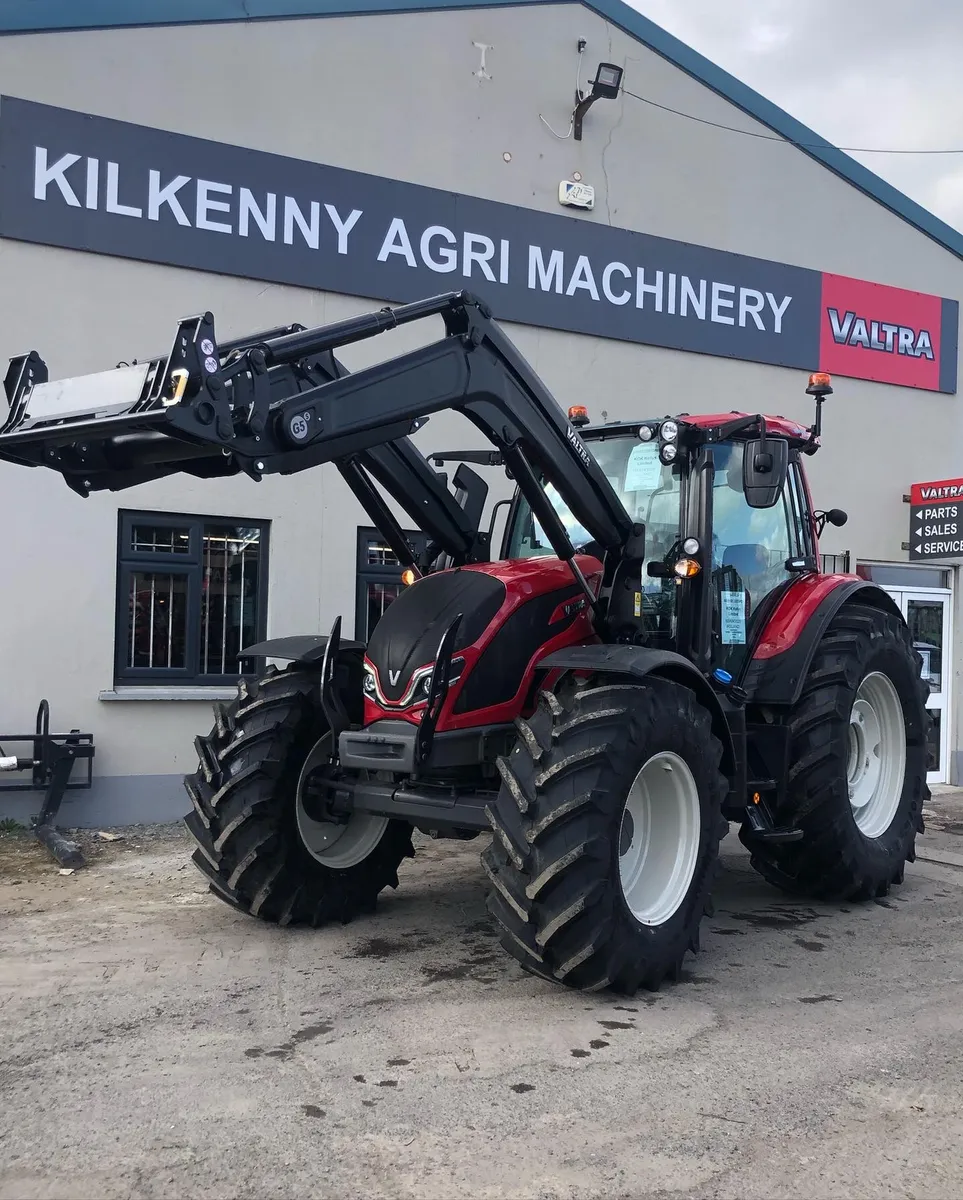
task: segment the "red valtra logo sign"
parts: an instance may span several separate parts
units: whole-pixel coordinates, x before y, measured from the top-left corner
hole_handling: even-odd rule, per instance
[[[938,505],[944,502],[955,502],[963,500],[963,479],[958,478],[953,479],[911,484],[911,505],[916,506],[927,506]]]
[[[953,391],[947,384],[956,376],[958,308],[939,297],[827,273],[822,275],[822,302],[819,369],[849,377],[934,391]]]

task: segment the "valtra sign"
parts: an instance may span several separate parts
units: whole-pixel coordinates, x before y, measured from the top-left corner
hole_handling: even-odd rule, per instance
[[[921,483],[914,483],[911,488],[910,498],[909,561],[950,559],[963,557],[963,478]]]
[[[822,324],[820,342],[820,369],[835,373],[887,383],[950,392],[955,391],[957,344],[958,302],[914,292],[823,273],[822,282]]]
[[[0,103],[0,237],[339,293],[392,304],[451,290],[469,288],[490,303],[499,320],[694,352],[952,393],[957,389],[958,302],[606,226],[591,216],[542,212],[2,96]]]

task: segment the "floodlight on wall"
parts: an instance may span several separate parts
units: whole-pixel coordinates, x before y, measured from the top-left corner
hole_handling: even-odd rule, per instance
[[[585,114],[597,99],[616,99],[620,92],[623,73],[623,68],[613,63],[599,63],[595,79],[591,81],[591,89],[587,95],[583,95],[580,91],[576,91],[576,105],[573,115],[573,140],[581,140],[583,119]]]

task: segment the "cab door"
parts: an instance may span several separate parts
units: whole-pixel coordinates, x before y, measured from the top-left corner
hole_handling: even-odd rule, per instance
[[[789,561],[813,556],[804,491],[800,483],[798,463],[791,461],[787,481],[780,499],[771,508],[753,508],[747,503],[743,486],[743,443],[735,442],[711,446],[714,469],[711,510],[712,666],[737,676],[745,661],[762,601],[800,572],[788,569]]]

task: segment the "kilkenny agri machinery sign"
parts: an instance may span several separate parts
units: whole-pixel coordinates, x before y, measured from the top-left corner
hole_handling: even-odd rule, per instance
[[[472,290],[489,302],[500,320],[805,370],[821,369],[852,377],[947,393],[956,393],[959,302],[610,227],[590,216],[546,213],[3,96],[0,100],[0,233],[3,237],[399,303],[459,287]]]

